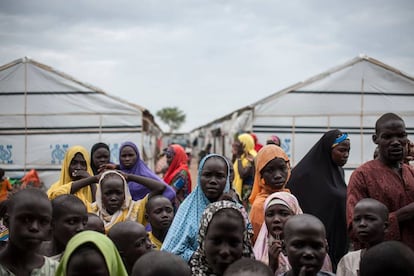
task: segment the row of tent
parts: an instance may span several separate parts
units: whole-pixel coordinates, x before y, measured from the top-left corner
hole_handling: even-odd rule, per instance
[[[112,152],[111,161],[117,162],[120,143],[129,140],[137,144],[145,161],[152,167],[160,150],[163,133],[148,110],[142,107],[113,96],[94,86],[81,82],[70,76],[29,58],[23,57],[0,67],[0,166],[12,174],[22,174],[31,169],[36,169],[46,186],[56,181],[65,152],[68,147],[79,144],[89,148],[96,142],[101,141],[109,144]],[[376,119],[383,113],[395,112],[404,118],[409,135],[414,134],[414,78],[394,68],[367,56],[359,56],[344,64],[309,79],[286,88],[252,104],[234,111],[224,116],[193,130],[189,134],[191,141],[197,141],[197,147],[193,149],[193,155],[208,143],[212,143],[215,152],[231,157],[231,145],[236,135],[242,132],[254,132],[262,143],[271,135],[276,134],[281,138],[282,146],[290,157],[292,165],[296,164],[310,148],[327,130],[337,128],[349,133],[351,138],[351,153],[346,169],[348,173],[365,161],[372,159],[375,147],[371,139]]]

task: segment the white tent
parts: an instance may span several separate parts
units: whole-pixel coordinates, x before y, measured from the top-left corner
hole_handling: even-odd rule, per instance
[[[141,152],[141,156],[152,166],[158,139],[162,134],[160,129],[153,120],[153,116],[145,109],[139,106],[109,95],[100,89],[79,81],[50,67],[25,57],[14,61],[0,67],[0,167],[4,168],[9,176],[21,176],[30,169],[36,168],[42,181],[48,186],[59,178],[60,166],[66,149],[74,145],[83,145],[88,151],[95,142],[104,142],[110,145],[111,151],[111,161],[118,162],[119,147],[121,143],[128,140],[136,143]]]
[[[414,131],[414,78],[405,74],[394,68],[367,56],[360,56],[344,64],[273,94],[253,104],[238,110],[192,131],[191,135],[192,139],[201,139],[206,142],[212,142],[216,151],[231,157],[231,145],[234,135],[240,132],[250,131],[255,133],[263,145],[271,134],[276,134],[281,138],[283,147],[290,157],[293,165],[299,162],[314,143],[329,129],[337,128],[350,134],[351,140],[351,150],[350,157],[346,166],[347,174],[362,163],[371,159],[375,148],[371,138],[376,120],[382,114],[392,112],[401,116],[405,121],[408,133],[412,135]]]

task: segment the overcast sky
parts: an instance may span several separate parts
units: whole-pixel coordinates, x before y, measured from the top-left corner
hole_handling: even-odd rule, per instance
[[[386,0],[359,1],[273,0],[236,0],[232,1],[196,0],[156,0],[140,1],[126,0],[108,1],[100,0],[42,1],[0,0],[0,65],[22,57],[27,56],[104,90],[108,93],[145,107],[154,115],[160,108],[178,106],[188,117],[180,131],[188,131],[261,99],[288,86],[339,65],[363,53],[414,76],[414,1]],[[165,126],[156,118],[157,122],[166,130]]]

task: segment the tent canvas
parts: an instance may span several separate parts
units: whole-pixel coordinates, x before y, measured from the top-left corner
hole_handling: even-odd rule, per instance
[[[8,171],[8,175],[14,175],[19,176],[33,168],[37,170],[42,181],[48,186],[58,179],[61,164],[66,149],[74,145],[83,145],[88,151],[95,142],[104,142],[110,145],[111,151],[111,161],[118,162],[118,150],[121,143],[128,140],[136,143],[146,161],[152,165],[154,160],[157,141],[162,132],[153,120],[152,115],[144,108],[112,96],[97,87],[81,82],[70,76],[26,57],[14,61],[0,67],[0,166]]]
[[[337,128],[350,134],[351,142],[351,152],[348,162],[345,167],[347,175],[358,166],[372,158],[375,147],[371,138],[377,118],[386,112],[393,112],[399,115],[405,120],[407,131],[409,135],[414,133],[414,78],[396,69],[368,56],[359,56],[344,64],[304,81],[300,82],[267,97],[253,104],[238,110],[192,131],[192,138],[200,136],[207,142],[219,143],[218,152],[231,156],[231,144],[236,133],[249,131],[255,133],[258,137],[260,142],[264,144],[268,136],[275,134],[281,138],[282,146],[291,159],[292,165],[295,165],[327,130]],[[220,137],[214,137],[212,129],[221,129]]]

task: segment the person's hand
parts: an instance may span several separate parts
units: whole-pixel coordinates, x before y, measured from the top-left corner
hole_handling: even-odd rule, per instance
[[[90,175],[87,171],[83,170],[74,170],[72,173],[72,178],[77,179],[81,179],[85,178],[90,177]]]
[[[250,162],[254,162],[254,156],[253,156],[250,154],[249,153],[246,157]]]
[[[100,165],[99,169],[98,167],[98,172],[100,173],[105,171],[106,170],[115,170],[116,168],[116,164],[107,163],[109,164],[104,164]]]
[[[277,262],[278,263],[279,254],[282,252],[282,241],[280,240],[274,240],[269,246],[268,252],[269,254],[269,258],[271,258]]]

